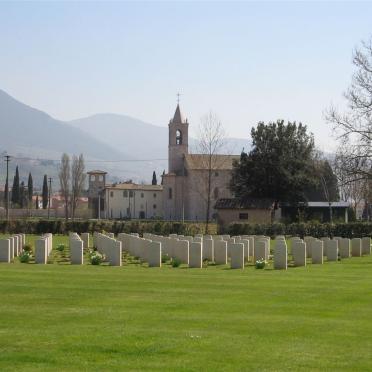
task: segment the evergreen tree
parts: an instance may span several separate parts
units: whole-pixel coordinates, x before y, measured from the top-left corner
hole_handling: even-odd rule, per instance
[[[157,185],[157,178],[156,173],[157,172],[153,171],[152,181],[152,185]]]
[[[8,187],[8,183],[6,180],[4,191],[4,205],[6,206],[7,201]]]
[[[44,175],[42,191],[42,205],[43,209],[46,209],[48,205],[48,190],[47,175]]]
[[[307,134],[307,127],[303,125],[289,122],[286,125],[282,119],[266,125],[261,121],[256,128],[252,128],[251,134],[253,147],[249,154],[243,152],[239,162],[234,163],[233,175],[231,183],[231,187],[237,197],[242,199],[249,198],[269,198],[276,202],[289,202],[296,203],[306,200],[305,190],[314,184],[314,168],[313,164],[314,154],[314,142],[312,134]]]
[[[30,171],[28,179],[28,185],[27,190],[28,190],[27,195],[28,203],[30,207],[32,203],[33,189],[33,179]]]
[[[20,185],[20,187],[19,202],[20,208],[24,208],[26,203],[25,190],[25,185],[23,181],[22,181]]]
[[[13,183],[12,192],[12,196],[11,200],[14,206],[19,205],[20,203],[20,191],[19,172],[18,167],[17,165]]]
[[[39,209],[39,197],[40,196],[36,195],[36,199],[35,208],[38,209]]]

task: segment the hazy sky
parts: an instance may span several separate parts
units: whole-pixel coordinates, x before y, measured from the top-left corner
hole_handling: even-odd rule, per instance
[[[304,2],[243,3],[205,2],[92,3],[88,2],[74,3],[29,3],[0,2],[0,88],[27,104],[45,111],[58,119],[69,120],[101,112],[112,112],[126,114],[159,125],[166,126],[176,106],[176,92],[181,91],[181,107],[194,129],[198,124],[201,116],[210,110],[218,114],[230,136],[249,137],[250,128],[260,120],[268,121],[280,118],[305,122],[315,135],[317,144],[324,150],[329,150],[332,143],[329,127],[325,124],[322,113],[331,103],[342,104],[342,92],[347,88],[352,74],[351,53],[360,40],[369,38],[372,33],[372,3]]]

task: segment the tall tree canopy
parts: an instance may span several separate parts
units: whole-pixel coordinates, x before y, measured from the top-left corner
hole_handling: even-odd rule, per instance
[[[152,181],[152,185],[157,185],[157,178],[156,173],[157,172],[153,171]]]
[[[44,175],[42,190],[42,205],[43,209],[46,209],[48,205],[48,186],[47,175]]]
[[[12,193],[12,197],[11,202],[12,200],[13,205],[19,205],[20,203],[20,183],[18,166],[17,165],[13,182]]]
[[[270,198],[277,202],[297,202],[306,200],[305,189],[310,185],[314,185],[313,169],[314,138],[312,134],[307,134],[307,127],[300,123],[292,122],[285,124],[284,119],[266,124],[261,121],[251,132],[253,149],[248,154],[243,152],[239,161],[234,164],[231,187],[236,196],[243,199],[252,197],[257,198]]]
[[[315,184],[311,185],[305,189],[305,196],[307,200],[312,201],[323,201],[332,202],[340,200],[338,184],[338,180],[328,160],[320,159],[314,160],[314,178]]]
[[[31,206],[33,194],[33,180],[31,172],[30,171],[28,179],[27,192],[27,197],[29,206]]]

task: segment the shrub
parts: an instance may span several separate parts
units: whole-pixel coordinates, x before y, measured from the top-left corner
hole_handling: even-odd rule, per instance
[[[19,259],[22,264],[23,263],[28,263],[30,261],[31,255],[29,252],[25,251],[19,256]]]
[[[280,224],[281,223],[267,224],[245,224],[235,223],[231,224],[219,233],[226,233],[232,235],[265,235],[273,237],[277,235],[298,236],[303,237],[307,235],[320,238],[330,236],[328,237],[338,236],[346,238],[354,238],[359,237],[372,236],[372,222],[361,222],[339,223],[334,224],[326,223],[313,222],[302,223]]]
[[[99,265],[104,261],[105,257],[97,251],[92,251],[90,254],[90,263],[93,265]]]
[[[32,248],[30,244],[25,244],[23,248],[24,251],[27,252],[31,254],[32,250]]]
[[[165,262],[169,261],[169,257],[168,254],[164,254],[163,256],[162,254],[162,260],[161,258],[162,263],[167,263]]]
[[[177,258],[172,258],[171,263],[172,267],[179,267],[181,264],[181,260],[180,260]]]
[[[60,252],[63,252],[65,248],[65,245],[64,244],[60,244],[57,246],[57,250]]]
[[[264,260],[257,260],[255,263],[255,268],[258,269],[264,269],[266,265],[266,261]]]

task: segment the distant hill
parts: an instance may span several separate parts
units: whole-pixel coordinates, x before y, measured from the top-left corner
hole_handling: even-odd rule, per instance
[[[131,154],[131,156],[137,159],[167,159],[168,155],[168,127],[164,126],[157,126],[126,115],[108,114],[98,114],[88,117],[76,120],[70,121],[69,124],[76,128],[80,129],[120,151],[124,151]],[[232,138],[227,138],[223,152],[228,153],[239,154],[243,148],[250,150],[250,141],[242,139]],[[196,140],[190,137],[189,142],[191,152],[195,148]],[[165,168],[167,163],[165,160],[164,164]]]
[[[10,165],[10,179],[12,180],[15,166],[19,164],[21,180],[27,181],[27,175],[30,170],[34,176],[34,182],[36,186],[41,186],[43,173],[54,178],[54,188],[58,190],[58,166],[61,155],[64,151],[70,155],[83,153],[86,160],[86,170],[101,169],[108,171],[110,181],[114,181],[132,179],[137,182],[150,182],[153,170],[157,171],[158,177],[167,167],[168,145],[168,128],[154,125],[125,115],[109,114],[98,114],[85,118],[66,122],[55,119],[43,112],[18,101],[0,89],[0,154],[8,153],[14,157]],[[250,149],[249,140],[235,139],[228,139],[224,153],[240,153],[243,147]],[[0,170],[0,190],[3,185],[5,178],[5,163],[1,161]],[[190,148],[195,147],[195,140],[190,138]]]

